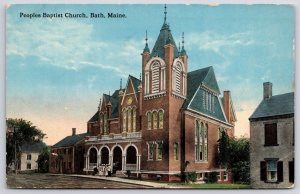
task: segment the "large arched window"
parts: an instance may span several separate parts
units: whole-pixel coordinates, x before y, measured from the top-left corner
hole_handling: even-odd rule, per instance
[[[104,112],[104,134],[108,134],[109,133],[108,130],[107,115],[107,111],[105,114]]]
[[[149,131],[152,127],[152,116],[151,112],[148,112],[147,115],[147,121],[148,125],[147,123],[148,129]]]
[[[160,75],[159,77],[160,69],[160,64],[157,62],[156,62],[152,64],[151,68],[152,88],[152,93],[158,93],[160,88],[159,89],[160,79]]]
[[[134,106],[132,113],[132,127],[134,133],[136,130],[136,109]]]
[[[123,132],[126,132],[127,128],[126,125],[127,127],[127,111],[125,110],[124,109],[122,115],[123,119],[123,122],[122,120],[123,124]]]
[[[100,134],[103,134],[103,115],[101,112],[100,117]]]
[[[153,129],[157,129],[158,127],[158,115],[156,111],[154,111],[153,114]]]
[[[197,121],[196,119],[195,137],[195,160],[198,161],[207,161],[208,155],[207,157],[207,153],[208,147],[207,149],[208,139],[208,126],[207,124],[199,123],[198,119]]]
[[[132,132],[132,120],[131,117],[132,119],[132,115],[131,112],[132,114],[132,109],[130,108],[129,107],[127,111],[128,113],[128,132]]]
[[[164,118],[164,114],[163,110],[159,110],[159,129],[163,129]]]
[[[145,68],[144,78],[145,82],[144,84],[145,90],[144,88],[145,95],[159,93],[165,91],[166,87],[166,66],[164,62],[161,58],[157,57],[153,57],[146,65]]]
[[[173,65],[172,72],[172,89],[175,95],[176,94],[185,96],[186,94],[186,76],[182,62],[179,60],[175,60]]]

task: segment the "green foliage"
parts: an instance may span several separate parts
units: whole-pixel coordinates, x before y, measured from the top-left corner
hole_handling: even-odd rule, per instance
[[[242,161],[238,162],[232,167],[231,172],[232,170],[233,179],[234,179],[236,183],[246,184],[250,184],[250,165],[249,161]]]
[[[222,132],[222,135],[219,141],[219,150],[216,157],[217,159],[218,164],[222,165],[222,166],[231,170],[232,172],[233,178],[235,182],[244,183],[248,184],[250,179],[250,166],[249,168],[250,160],[250,146],[249,139],[243,138],[239,139],[233,138],[229,138],[226,132]]]
[[[222,130],[221,137],[218,141],[219,143],[218,148],[219,146],[219,151],[217,155],[217,163],[226,168],[230,165],[229,151],[230,151],[230,140],[226,132]]]
[[[19,150],[18,148],[22,146],[25,143],[29,143],[42,140],[45,136],[45,134],[39,129],[30,122],[23,119],[14,119],[10,118],[6,120],[6,124],[7,128],[12,129],[15,129],[15,131],[13,130],[13,135],[7,134],[6,137],[6,151],[7,153],[6,158],[6,162],[7,166],[12,163],[14,157],[15,149],[15,143],[16,145],[17,153]]]
[[[217,183],[218,179],[218,173],[216,172],[213,172],[209,173],[207,178],[204,178],[205,183],[209,183],[209,184],[213,183]]]
[[[42,150],[41,154],[38,157],[37,164],[38,162],[38,172],[47,173],[49,170],[49,161],[50,149],[47,147],[46,147]]]
[[[185,172],[184,175],[185,181],[188,182],[196,182],[197,178],[197,176],[196,172]]]

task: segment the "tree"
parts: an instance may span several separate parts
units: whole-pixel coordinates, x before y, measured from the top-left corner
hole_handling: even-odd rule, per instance
[[[17,152],[19,151],[19,147],[23,145],[25,143],[31,143],[35,141],[40,141],[44,138],[46,134],[45,134],[39,129],[30,122],[23,119],[14,119],[10,118],[6,120],[6,125],[8,129],[7,131],[9,131],[14,134],[10,135],[6,135],[6,153],[7,151],[6,158],[6,165],[9,166],[12,162],[14,158],[15,151]]]
[[[249,139],[243,138],[239,139],[233,138],[229,138],[226,132],[224,131],[223,130],[221,137],[218,142],[219,142],[219,149],[216,157],[217,159],[218,164],[222,165],[222,166],[231,170],[233,177],[234,181],[237,182],[244,183],[248,184],[250,179],[250,154],[249,150],[250,148],[250,144]]]
[[[38,171],[43,173],[47,173],[49,170],[49,161],[50,149],[47,147],[45,147],[42,151],[40,155],[39,154],[37,162],[38,164]]]
[[[230,147],[229,143],[230,141],[229,137],[225,131],[222,131],[220,139],[217,141],[219,142],[218,147],[218,153],[216,159],[217,157],[217,163],[226,168],[230,165],[229,151]]]

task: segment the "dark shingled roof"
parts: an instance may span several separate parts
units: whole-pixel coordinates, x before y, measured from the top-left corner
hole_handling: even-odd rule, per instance
[[[211,66],[208,67],[200,69],[190,72],[188,72],[187,77],[187,95],[185,103],[183,104],[183,108],[187,108],[188,104],[189,104],[198,88],[201,84],[205,85],[205,86],[210,88],[211,85],[214,87],[210,89],[212,89],[215,90],[220,93],[217,83],[207,83],[208,80],[212,80],[212,81],[216,82],[215,75],[213,71],[213,67]],[[215,78],[210,78],[213,77]]]
[[[168,43],[171,43],[174,47],[174,58],[177,58],[178,56],[178,50],[172,35],[171,32],[170,28],[168,24],[164,23],[160,31],[159,35],[153,48],[150,56],[153,57],[158,56],[163,59],[165,59],[165,50],[164,46]]]
[[[141,81],[141,80],[131,75],[130,74],[128,79],[131,79],[133,84],[133,87],[136,93],[138,92],[138,86],[140,85]]]
[[[222,121],[226,122],[226,119],[224,114],[222,110],[222,103],[221,105],[219,99],[217,96],[213,96],[214,100],[214,106],[215,104],[214,110],[213,112],[208,110],[205,107],[204,109],[203,103],[204,99],[203,98],[203,94],[204,90],[200,88],[196,93],[194,98],[189,107],[190,108],[194,110],[205,114]]]
[[[94,122],[98,121],[99,117],[99,111],[97,111],[88,122]]]
[[[290,92],[292,93],[288,93],[279,95],[272,96],[271,98],[262,100],[262,101],[251,116],[250,116],[249,120],[254,119],[268,117],[283,115],[292,114],[294,113],[294,92]]]
[[[76,143],[82,140],[87,136],[90,134],[86,133],[83,133],[81,134],[80,134],[69,136],[66,137],[51,147],[57,148],[60,147],[67,147],[75,145]]]
[[[220,105],[219,97],[215,96],[214,98],[215,106],[215,112],[213,112],[206,110],[203,106],[203,89],[199,89],[197,93],[197,90],[201,84],[211,89],[219,94],[220,94],[219,88],[215,77],[214,71],[212,66],[211,66],[204,68],[193,71],[188,73],[187,76],[187,96],[185,101],[183,105],[183,109],[187,109],[189,104],[191,105],[188,107],[196,111],[201,112],[205,114],[220,120],[226,122],[226,119],[224,114],[223,113],[222,109],[223,105],[221,103]]]
[[[26,143],[21,146],[20,150],[23,152],[32,152],[39,153],[46,147],[48,146],[43,142],[41,141],[37,141],[39,142]]]

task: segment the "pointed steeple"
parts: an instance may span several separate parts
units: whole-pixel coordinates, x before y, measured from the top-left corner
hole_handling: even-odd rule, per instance
[[[182,45],[181,56],[187,55],[186,54],[186,52],[184,48],[184,31],[182,34]]]
[[[178,50],[177,48],[171,32],[170,27],[167,23],[167,18],[166,14],[167,14],[166,6],[165,4],[164,18],[164,22],[162,26],[158,37],[153,48],[151,53],[151,57],[155,57],[157,56],[163,58],[161,59],[165,59],[165,51],[164,46],[167,44],[172,44],[174,47],[174,57],[177,58],[178,56]]]
[[[148,41],[147,34],[147,29],[146,31],[146,36],[145,40],[146,44],[145,42],[145,47],[143,51],[145,53],[146,52],[150,53],[150,50],[148,46],[147,39]]]

